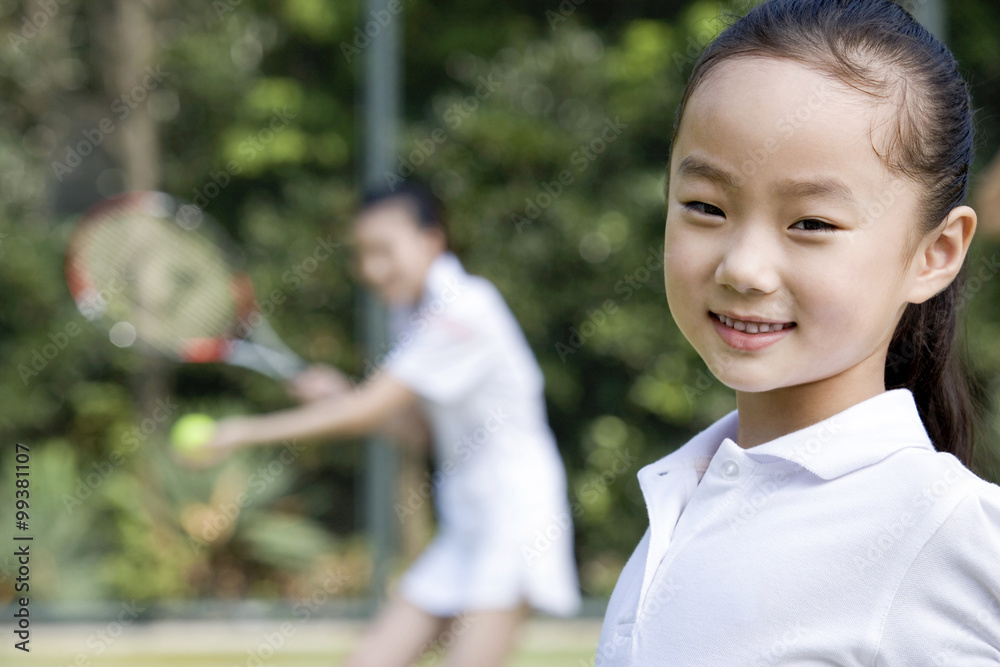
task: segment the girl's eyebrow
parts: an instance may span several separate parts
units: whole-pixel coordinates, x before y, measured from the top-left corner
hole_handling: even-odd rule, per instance
[[[775,195],[798,199],[812,198],[810,199],[821,198],[840,201],[852,205],[857,203],[849,187],[838,179],[830,177],[822,177],[812,180],[799,181],[788,179],[780,182],[774,186],[773,191]]]
[[[732,189],[738,189],[740,180],[736,176],[695,156],[686,156],[678,166],[677,175],[681,177],[693,178],[711,181]]]
[[[777,196],[802,199],[809,198],[822,198],[841,201],[853,205],[857,203],[850,188],[842,181],[832,177],[820,177],[815,179],[798,181],[791,179],[782,180],[773,187],[772,192]],[[744,180],[721,168],[711,164],[703,159],[695,156],[687,156],[680,163],[677,170],[677,176],[710,181],[731,189],[738,189]]]

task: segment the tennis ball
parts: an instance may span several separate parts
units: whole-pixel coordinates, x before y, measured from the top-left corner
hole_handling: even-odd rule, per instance
[[[176,422],[171,431],[171,441],[175,450],[184,454],[190,454],[195,452],[211,440],[214,435],[215,427],[215,420],[206,414],[194,413],[183,417]]]

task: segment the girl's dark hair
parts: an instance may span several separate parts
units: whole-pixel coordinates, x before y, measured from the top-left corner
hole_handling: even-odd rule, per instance
[[[948,213],[966,199],[973,153],[973,123],[970,94],[952,53],[904,9],[890,0],[768,0],[722,32],[699,56],[681,100],[674,125],[674,141],[687,103],[695,89],[718,64],[737,58],[775,58],[793,61],[832,77],[881,103],[893,105],[895,122],[888,129],[885,150],[878,154],[890,172],[909,177],[921,186],[922,199],[915,237],[920,238],[938,228]],[[950,452],[968,466],[972,462],[978,418],[978,389],[969,371],[964,351],[957,346],[958,314],[964,292],[965,266],[946,289],[921,304],[907,304],[889,347],[884,376],[887,389],[908,388],[912,392],[926,430],[938,450]]]
[[[412,208],[414,219],[420,228],[432,228],[441,230],[447,240],[447,230],[445,226],[443,205],[440,199],[428,188],[414,181],[406,181],[391,188],[381,187],[368,190],[364,193],[359,213],[379,205],[390,202],[399,202],[407,204]]]

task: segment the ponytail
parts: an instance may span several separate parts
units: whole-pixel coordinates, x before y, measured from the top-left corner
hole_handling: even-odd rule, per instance
[[[971,467],[979,428],[981,421],[981,388],[976,384],[960,333],[958,323],[962,308],[965,273],[964,265],[951,284],[937,295],[920,304],[909,304],[904,311],[888,349],[885,370],[885,389],[907,388],[912,392],[919,413],[930,438],[937,450],[952,453],[966,466]]]

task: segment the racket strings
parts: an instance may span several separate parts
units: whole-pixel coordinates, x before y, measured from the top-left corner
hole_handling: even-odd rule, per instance
[[[92,223],[83,243],[84,247],[76,259],[89,274],[90,298],[95,309],[113,320],[129,323],[144,342],[161,350],[177,353],[187,339],[221,337],[232,328],[236,307],[231,291],[232,273],[225,255],[204,236],[180,225],[173,218],[151,214],[147,207],[129,206],[105,211],[103,216]]]

